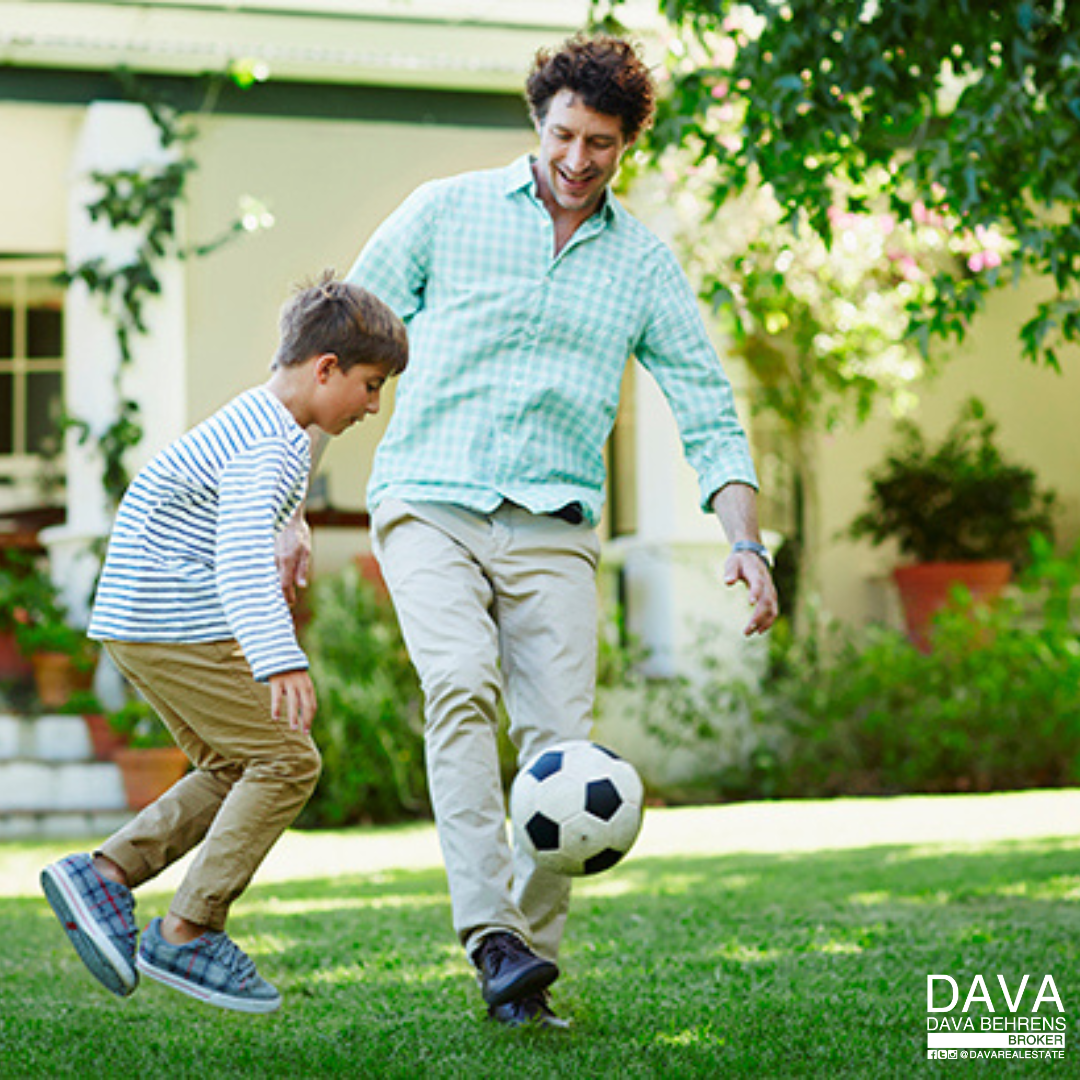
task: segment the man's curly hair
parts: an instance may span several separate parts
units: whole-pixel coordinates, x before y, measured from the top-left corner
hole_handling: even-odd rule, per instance
[[[631,143],[652,122],[656,92],[654,81],[637,48],[626,40],[606,35],[577,35],[555,50],[542,49],[537,52],[532,70],[526,82],[526,97],[534,120],[541,125],[545,119],[551,99],[563,89],[568,89],[581,98],[584,104],[595,111],[619,118],[626,141]]]

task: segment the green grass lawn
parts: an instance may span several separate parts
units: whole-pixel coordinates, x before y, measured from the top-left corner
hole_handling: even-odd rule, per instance
[[[1024,796],[776,805],[755,818],[745,807],[653,812],[641,848],[627,863],[578,887],[554,1005],[575,1023],[570,1033],[508,1031],[486,1022],[475,984],[451,933],[445,884],[427,828],[290,836],[282,857],[236,907],[230,929],[285,996],[285,1006],[272,1017],[250,1017],[214,1010],[149,982],[127,1001],[112,997],[86,973],[34,885],[35,868],[72,846],[55,842],[0,845],[0,1077],[163,1077],[728,1077],[1080,1076],[1080,1050],[1074,1035],[1080,992],[1080,853],[1076,793],[1063,793],[1059,803],[1040,795],[1038,822],[1023,835],[994,840],[984,823],[1009,820]],[[1053,974],[1069,1026],[1064,1061],[927,1061],[926,979],[929,973],[950,973],[965,996],[974,974],[984,974],[1000,1015],[1008,1015],[995,980],[1000,972],[1013,990],[1024,973],[1032,977],[1019,1013],[1027,1016],[1044,974]],[[139,922],[165,910],[167,892],[141,892]],[[960,811],[984,827],[966,841],[949,824]],[[394,851],[404,863],[415,848],[420,869],[394,868]],[[840,847],[829,848],[831,829],[847,821]],[[939,841],[925,835],[936,814]],[[910,843],[896,839],[910,819]]]

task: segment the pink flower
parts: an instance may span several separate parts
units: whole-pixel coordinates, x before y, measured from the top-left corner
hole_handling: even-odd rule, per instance
[[[919,267],[913,256],[909,255],[903,255],[899,261],[899,265],[901,274],[905,280],[910,281],[918,279],[920,275]]]

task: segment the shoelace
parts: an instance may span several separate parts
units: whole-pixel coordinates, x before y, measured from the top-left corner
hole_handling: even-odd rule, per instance
[[[497,974],[501,967],[504,960],[520,955],[522,950],[517,941],[510,935],[499,934],[490,936],[483,944],[483,959],[490,962],[493,974]]]
[[[242,980],[250,979],[258,974],[254,963],[227,934],[223,932],[215,935],[206,935],[209,941],[206,947],[206,952],[224,967]]]
[[[99,908],[110,907],[123,917],[123,928],[122,935],[128,946],[133,951],[135,947],[138,931],[134,917],[135,899],[131,891],[127,889],[114,884],[102,878],[102,886],[106,899],[98,904]]]

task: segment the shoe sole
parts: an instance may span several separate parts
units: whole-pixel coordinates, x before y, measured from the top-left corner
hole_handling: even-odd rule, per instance
[[[497,993],[491,993],[490,987],[482,994],[485,1003],[491,1007],[496,1007],[545,991],[559,976],[559,968],[548,960],[540,963],[522,973],[515,981],[504,987]]]
[[[523,1019],[514,1019],[506,1018],[493,1011],[489,1010],[487,1017],[488,1022],[496,1023],[504,1027],[512,1029],[524,1028],[529,1029],[541,1029],[557,1031],[571,1030],[572,1026],[572,1020],[551,1014]]]
[[[155,966],[140,953],[136,959],[137,968],[144,975],[204,1003],[228,1010],[252,1014],[268,1014],[278,1010],[282,1002],[280,995],[273,999],[264,999],[242,998],[209,989],[185,979],[173,972]]]
[[[65,868],[58,863],[42,870],[40,881],[46,898],[81,960],[93,976],[109,990],[118,996],[125,997],[134,992],[138,984],[138,973],[135,966],[127,960],[101,928],[85,903],[77,887]]]

